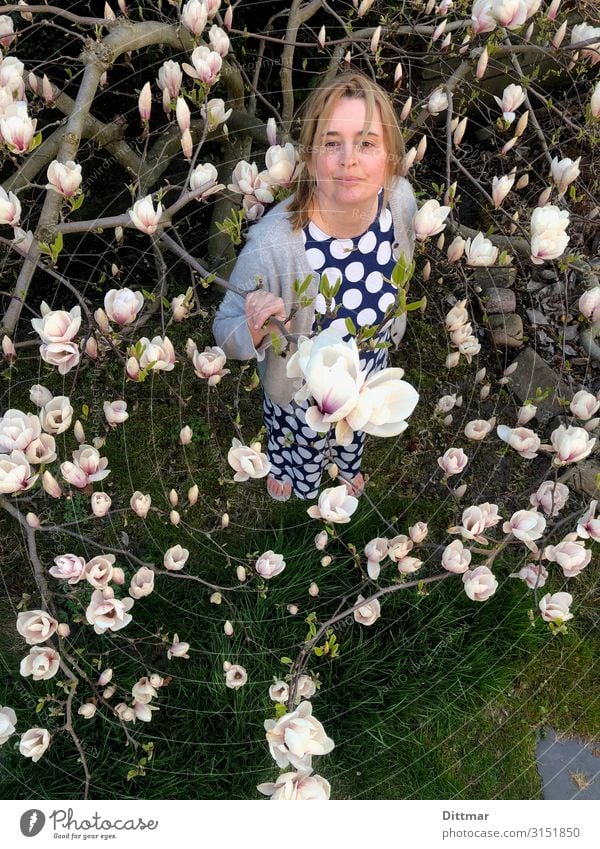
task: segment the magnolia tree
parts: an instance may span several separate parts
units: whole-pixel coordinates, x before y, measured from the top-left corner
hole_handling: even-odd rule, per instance
[[[47,5],[7,5],[0,17],[0,143],[5,168],[0,194],[0,219],[6,266],[16,270],[12,297],[6,299],[2,345],[9,377],[34,344],[49,378],[117,367],[124,377],[122,398],[90,399],[81,422],[68,394],[57,394],[31,377],[28,404],[4,409],[0,422],[0,504],[25,535],[38,597],[22,599],[15,625],[25,647],[19,674],[56,685],[48,729],[6,707],[0,708],[0,744],[20,735],[19,750],[34,762],[46,757],[55,734],[68,733],[79,754],[88,796],[91,775],[79,730],[102,713],[116,719],[129,743],[139,746],[139,723],[150,723],[168,679],[141,666],[138,681],[117,680],[109,659],[94,671],[72,644],[73,629],[86,632],[87,651],[110,655],[117,632],[126,630],[157,583],[180,578],[210,592],[210,604],[228,603],[224,634],[234,634],[238,593],[263,592],[267,581],[283,581],[286,551],[264,550],[251,566],[237,564],[235,587],[210,584],[188,561],[190,553],[179,541],[167,549],[161,563],[148,562],[130,548],[109,546],[78,523],[60,522],[58,506],[77,493],[89,500],[89,522],[157,512],[179,533],[197,500],[212,497],[192,484],[184,504],[173,486],[166,511],[124,480],[112,480],[113,497],[103,490],[111,472],[102,448],[126,422],[140,385],[150,377],[171,391],[173,417],[184,450],[194,435],[177,389],[178,373],[190,368],[215,410],[238,372],[218,346],[199,346],[193,338],[206,287],[233,288],[215,271],[218,256],[231,262],[247,228],[288,192],[296,169],[293,116],[296,63],[316,54],[321,75],[357,64],[380,80],[397,104],[408,147],[402,169],[423,196],[413,222],[417,245],[415,263],[398,262],[392,279],[399,293],[386,318],[426,307],[426,301],[408,299],[409,282],[417,266],[425,284],[434,268],[452,266],[461,285],[451,296],[445,322],[449,351],[443,370],[464,366],[483,407],[495,381],[478,363],[481,345],[473,308],[472,268],[537,265],[577,284],[582,344],[592,358],[599,356],[600,286],[584,251],[571,248],[581,160],[565,154],[561,129],[569,127],[569,153],[583,138],[593,146],[600,140],[600,83],[593,79],[600,56],[600,31],[587,4],[519,0],[415,1],[396,7],[368,0],[330,6],[317,0],[295,2],[256,33],[242,5],[203,0],[137,5],[121,0],[97,18]],[[363,551],[344,541],[343,526],[351,522],[358,505],[332,462],[331,483],[306,510],[315,527],[314,564],[329,565],[331,540],[351,553],[360,583],[355,600],[332,598],[329,618],[308,617],[310,632],[268,691],[275,714],[265,720],[266,743],[274,762],[273,781],[257,788],[272,799],[329,799],[330,784],[313,770],[313,757],[331,753],[334,743],[312,711],[317,685],[309,665],[317,656],[336,654],[336,625],[353,618],[356,628],[372,628],[385,613],[386,596],[450,579],[475,603],[493,603],[505,551],[522,559],[518,576],[532,596],[534,614],[559,635],[578,607],[570,587],[587,567],[600,534],[596,500],[567,512],[569,473],[595,450],[600,399],[583,387],[546,434],[532,399],[503,421],[483,414],[449,437],[452,418],[463,402],[459,391],[441,396],[430,411],[446,445],[437,460],[438,481],[456,505],[454,526],[433,540],[426,514],[409,528],[381,515],[387,535],[364,540]],[[271,343],[287,338],[287,374],[300,382],[296,401],[309,401],[306,423],[345,445],[357,429],[379,438],[396,437],[407,428],[420,396],[397,367],[366,377],[358,353],[373,346],[374,327],[357,331],[350,320],[345,338],[329,329],[311,337],[291,337],[282,322]],[[501,508],[498,492],[470,499],[466,482],[457,482],[484,439],[489,455],[515,451],[524,463],[546,457],[544,478],[522,492],[515,510]],[[111,282],[97,299],[70,277],[82,234],[103,234],[101,245],[142,244],[154,262],[153,281],[121,286],[120,279],[136,280],[135,270],[111,265]],[[270,461],[238,417],[230,417],[229,478],[242,488],[268,475]],[[92,146],[104,150],[130,199],[98,217],[85,179]],[[141,66],[134,121],[99,117],[98,104],[125,62]],[[30,61],[24,48],[49,23],[79,40],[81,53],[68,65]],[[177,228],[200,202],[213,247],[208,259],[199,258]],[[488,184],[463,156],[465,141],[476,128],[486,130],[495,174]],[[486,213],[486,233],[461,225],[460,187],[469,187]],[[545,90],[544,72],[554,84],[577,81],[580,108],[565,115]],[[191,634],[160,634],[163,650],[173,667],[185,663],[194,647]],[[222,688],[241,689],[252,674],[232,658],[223,663]],[[192,286],[169,299],[171,258],[192,271]],[[440,82],[428,90],[416,70],[416,56],[440,60]],[[269,96],[267,55],[278,48],[279,102]],[[57,544],[49,561],[38,553],[39,540],[62,539],[72,537],[70,551]],[[444,177],[433,183],[426,169],[433,138]],[[179,351],[168,333],[187,320],[190,338]],[[91,404],[101,404],[106,426],[85,422]],[[335,289],[323,278],[320,290],[333,316]],[[493,99],[486,92],[486,77],[506,77]],[[579,187],[590,199],[590,220],[598,213],[591,189]],[[511,383],[511,365],[497,379],[500,387]],[[535,169],[528,162],[526,148],[540,151]],[[283,20],[285,40],[267,34]],[[91,560],[80,554],[83,542],[97,549]],[[305,298],[306,282],[297,280],[298,304]],[[313,580],[307,592],[314,599],[321,591]]]

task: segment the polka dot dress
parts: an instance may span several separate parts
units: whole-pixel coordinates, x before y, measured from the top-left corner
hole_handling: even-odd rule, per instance
[[[393,222],[389,209],[382,209],[383,190],[380,190],[377,216],[367,231],[354,238],[337,239],[328,235],[312,221],[304,228],[303,235],[307,259],[312,269],[320,275],[326,274],[330,285],[341,279],[340,287],[331,307],[339,306],[335,318],[325,317],[326,302],[320,293],[315,300],[314,333],[329,327],[338,328],[346,340],[350,337],[344,320],[350,316],[356,328],[380,323],[390,305],[395,302],[396,289],[383,278],[390,278],[395,262],[392,256]],[[264,395],[264,417],[267,433],[267,452],[271,465],[271,475],[278,481],[291,483],[294,493],[301,499],[312,499],[317,495],[323,471],[331,463],[335,463],[344,478],[353,479],[360,471],[365,436],[364,432],[356,431],[351,445],[340,447],[335,438],[334,427],[326,434],[319,434],[306,425],[305,412],[310,405],[308,401],[298,404],[293,401],[285,407],[277,405]],[[388,348],[380,348],[373,351],[361,351],[360,356],[361,365],[367,375],[385,369],[388,359]],[[390,333],[389,328],[376,336],[378,342],[388,342]]]

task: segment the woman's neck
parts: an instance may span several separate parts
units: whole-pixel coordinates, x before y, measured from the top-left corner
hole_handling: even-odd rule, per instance
[[[365,232],[376,217],[379,200],[378,195],[368,210],[358,210],[354,208],[345,214],[341,212],[331,212],[325,215],[318,205],[315,197],[309,207],[309,217],[322,231],[335,238],[353,238]]]

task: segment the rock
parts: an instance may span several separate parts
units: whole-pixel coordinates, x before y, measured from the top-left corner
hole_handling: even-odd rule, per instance
[[[471,281],[474,286],[482,289],[495,288],[508,288],[512,286],[516,279],[516,269],[508,266],[490,266],[488,267],[478,267],[474,269],[471,277]]]
[[[523,325],[522,320],[519,315],[513,313],[508,315],[490,315],[488,322],[488,326],[491,338],[494,344],[501,347],[520,347],[523,343]]]
[[[600,462],[588,459],[574,466],[572,475],[569,481],[569,485],[579,493],[598,499],[600,496]]]
[[[516,298],[515,294],[511,289],[491,287],[484,290],[480,296],[482,307],[487,314],[510,314],[515,312],[516,306]]]
[[[522,404],[528,399],[538,407],[537,418],[540,423],[544,424],[554,417],[562,415],[565,411],[565,407],[559,403],[559,399],[564,399],[570,402],[574,394],[570,387],[562,382],[558,376],[532,348],[528,347],[516,357],[517,368],[511,375],[511,389]],[[535,400],[536,389],[547,392],[547,396],[541,400]]]
[[[537,309],[533,308],[531,309],[527,309],[526,312],[530,323],[534,326],[545,325],[549,324],[548,320],[544,313]]]

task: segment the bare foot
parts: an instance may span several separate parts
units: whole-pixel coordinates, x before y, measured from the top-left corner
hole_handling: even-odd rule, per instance
[[[292,485],[288,482],[281,482],[275,479],[271,475],[267,479],[267,491],[272,498],[278,501],[286,501],[290,498],[292,491]]]
[[[349,495],[352,495],[356,497],[360,497],[364,491],[364,478],[362,473],[358,473],[352,480],[351,482],[345,482],[346,487]]]

